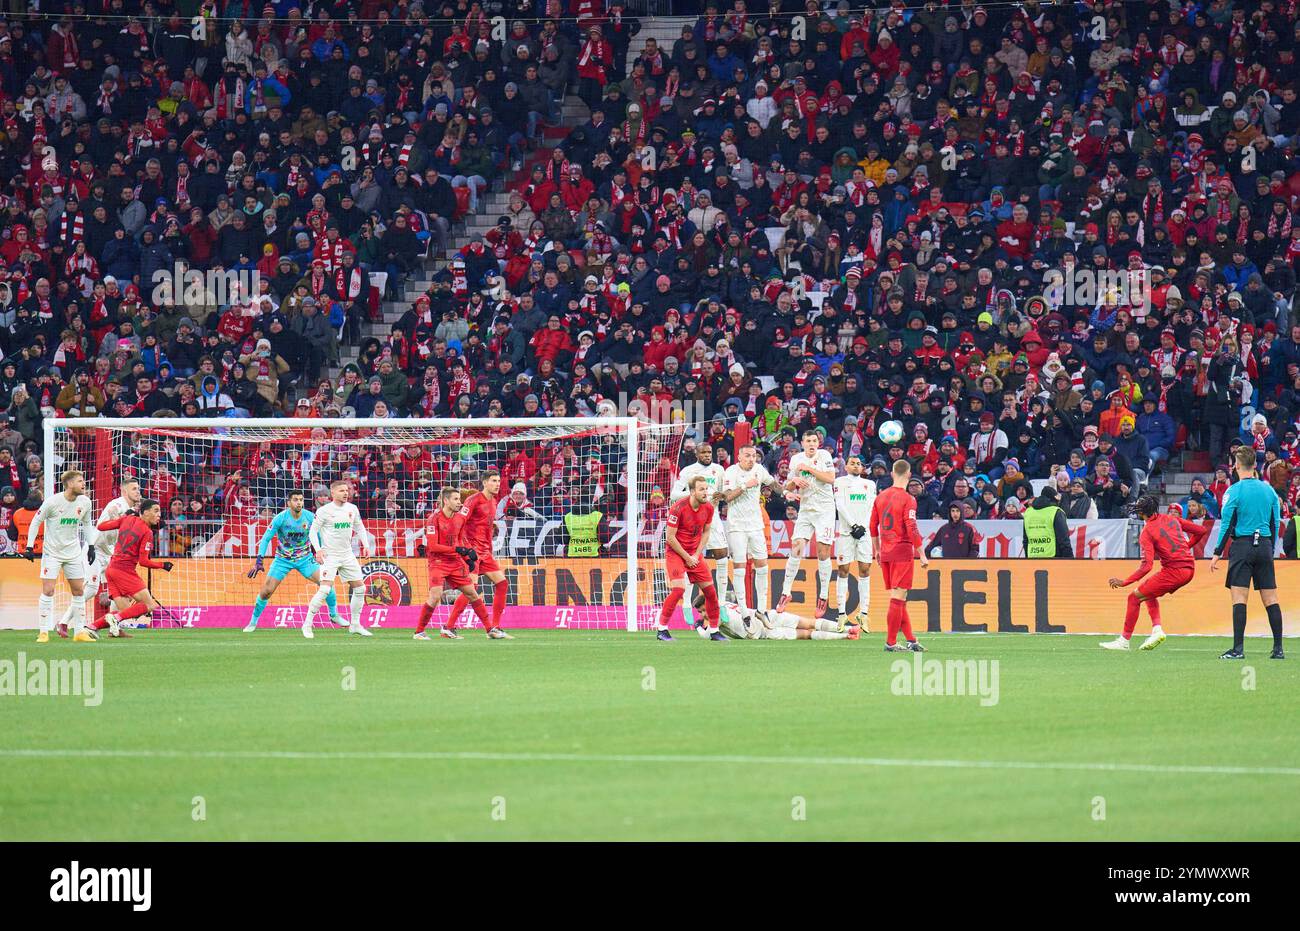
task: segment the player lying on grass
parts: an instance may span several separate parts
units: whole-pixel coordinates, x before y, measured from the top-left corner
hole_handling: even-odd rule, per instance
[[[428,595],[420,613],[413,639],[430,640],[426,629],[446,587],[456,588],[467,600],[469,606],[484,625],[490,639],[512,639],[504,631],[492,626],[483,601],[470,575],[476,563],[476,554],[474,548],[463,545],[462,537],[461,496],[458,490],[448,487],[441,490],[437,507],[427,521],[424,540],[417,551],[428,559]],[[441,627],[440,636],[449,639],[462,639],[455,629],[454,623],[449,617],[449,622]]]
[[[110,631],[116,634],[122,622],[140,617],[157,609],[158,605],[147,587],[138,575],[137,564],[171,573],[173,565],[170,561],[157,562],[151,558],[153,532],[161,521],[161,507],[158,501],[146,498],[141,500],[139,514],[129,510],[118,518],[102,522],[97,526],[100,532],[116,530],[118,534],[112,558],[104,573],[113,610],[104,615]]]
[[[104,573],[111,560],[118,535],[116,531],[96,533],[92,550],[86,555],[92,558],[88,567],[84,588],[83,604],[93,612],[98,602],[97,597],[103,581]],[[132,477],[120,482],[120,495],[104,506],[96,525],[122,517],[127,511],[133,511],[139,508],[141,497],[139,482]],[[76,599],[69,606],[57,627],[60,636],[66,637],[68,624],[72,622]],[[95,631],[110,627],[105,619],[101,618],[88,625]],[[110,636],[130,638],[129,634],[119,627],[115,630],[110,629]]]
[[[847,475],[838,476],[833,484],[838,524],[835,548],[838,566],[836,583],[839,630],[843,631],[847,618],[848,586],[851,568],[856,564],[857,573],[858,614],[850,623],[860,626],[867,633],[870,596],[870,576],[873,559],[872,539],[867,530],[877,493],[876,483],[865,474],[865,463],[861,455],[852,455],[845,461]]]
[[[58,577],[61,572],[68,584],[72,600],[69,611],[74,630],[74,641],[85,642],[97,639],[92,631],[85,629],[85,607],[86,547],[95,542],[96,530],[91,516],[93,508],[91,501],[85,494],[85,477],[79,470],[68,470],[61,475],[62,491],[42,502],[29,526],[24,556],[30,561],[36,557],[36,540],[43,524],[45,531],[40,567],[41,593],[39,597],[39,629],[37,642],[48,643],[50,631],[54,628],[54,598]],[[83,530],[86,536],[85,544],[82,540]]]
[[[656,639],[666,642],[673,642],[668,625],[674,611],[682,600],[688,580],[700,588],[708,621],[707,638],[724,643],[728,638],[719,631],[719,599],[707,564],[702,557],[705,541],[712,521],[714,506],[706,500],[710,495],[710,487],[705,477],[697,476],[689,482],[688,495],[670,508],[667,519],[665,559],[667,576],[670,589],[661,609],[656,631]]]
[[[348,583],[350,591],[350,618],[349,633],[368,637],[373,635],[361,625],[366,586],[360,564],[352,548],[354,533],[360,538],[366,557],[373,555],[359,511],[350,501],[351,487],[348,482],[337,480],[330,485],[331,499],[316,512],[309,533],[309,539],[319,564],[319,587],[310,600],[302,629],[304,637],[312,639],[314,614],[328,599],[333,590],[336,575]]]
[[[720,631],[730,639],[809,640],[858,640],[862,629],[855,625],[841,631],[838,621],[804,617],[788,611],[757,611],[731,601],[720,603]],[[696,595],[696,610],[704,607],[703,595]],[[697,629],[703,637],[704,625],[697,625]]]
[[[1191,581],[1195,573],[1194,547],[1209,533],[1209,527],[1168,514],[1159,514],[1159,503],[1154,495],[1144,494],[1135,503],[1134,513],[1145,522],[1140,535],[1141,564],[1127,579],[1111,578],[1108,583],[1112,589],[1122,588],[1145,578],[1151,570],[1155,559],[1160,559],[1161,570],[1146,580],[1128,597],[1123,634],[1114,640],[1101,642],[1100,646],[1107,649],[1127,651],[1138,619],[1141,604],[1146,603],[1152,626],[1152,633],[1138,648],[1145,651],[1153,650],[1166,640],[1166,636],[1162,628],[1159,598],[1174,593]]]
[[[489,623],[484,624],[491,630],[502,630],[494,639],[514,639],[501,629],[501,618],[508,596],[509,584],[493,552],[493,533],[496,516],[497,497],[501,486],[501,475],[494,471],[486,474],[480,482],[480,490],[465,500],[458,513],[461,523],[461,542],[474,551],[477,560],[473,566],[467,566],[477,595],[477,576],[485,576],[493,585],[493,598]],[[471,602],[469,597],[462,592],[454,601],[446,626],[454,631],[461,615]]]
[[[907,597],[913,581],[913,558],[919,554],[922,568],[928,566],[916,520],[916,500],[907,490],[911,475],[910,465],[906,459],[898,459],[891,468],[892,486],[877,494],[870,516],[869,531],[890,599],[887,617],[887,636],[885,652],[924,652],[924,648],[915,639],[907,608]],[[901,630],[907,646],[897,646],[896,639]]]
[[[256,630],[261,616],[281,582],[292,572],[298,572],[305,579],[320,587],[320,569],[311,551],[310,532],[314,519],[314,513],[304,508],[304,492],[294,490],[288,496],[286,509],[276,515],[260,540],[253,568],[247,573],[250,580],[263,571],[264,559],[269,553],[272,540],[276,540],[277,550],[266,579],[255,601],[251,618],[242,632],[248,633]],[[331,585],[326,596],[326,603],[332,623],[340,624],[335,590]]]

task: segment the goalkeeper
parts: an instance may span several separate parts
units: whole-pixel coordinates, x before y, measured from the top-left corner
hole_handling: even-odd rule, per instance
[[[774,640],[856,640],[860,638],[861,627],[853,624],[842,631],[837,621],[800,616],[790,611],[757,611],[730,601],[720,604],[720,631],[731,639]],[[701,616],[704,601],[702,593],[695,598],[696,617]],[[704,631],[702,625],[697,624],[697,630]]]
[[[256,630],[261,616],[281,582],[292,572],[297,572],[318,587],[320,583],[320,571],[311,549],[309,534],[314,518],[314,513],[306,509],[304,492],[295,490],[289,494],[286,509],[276,515],[260,540],[253,568],[246,575],[250,580],[263,571],[265,557],[269,554],[271,541],[276,540],[276,554],[254,605],[251,618],[242,632],[248,633]],[[337,625],[341,624],[337,609],[336,593],[331,585],[326,599],[330,620]]]

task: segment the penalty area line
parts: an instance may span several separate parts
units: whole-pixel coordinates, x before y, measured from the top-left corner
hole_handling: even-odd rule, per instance
[[[1019,761],[846,757],[677,754],[608,754],[472,751],[285,751],[263,750],[193,750],[54,748],[0,748],[0,759],[194,759],[286,761],[439,761],[542,763],[750,765],[990,770],[1139,773],[1145,774],[1250,776],[1270,775],[1300,777],[1300,767],[1264,766],[1241,766],[1107,762]]]

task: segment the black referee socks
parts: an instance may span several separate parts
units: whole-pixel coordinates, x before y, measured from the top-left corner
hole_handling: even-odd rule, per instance
[[[1269,624],[1273,635],[1274,650],[1282,650],[1283,620],[1280,604],[1275,603],[1266,607]]]
[[[1234,644],[1233,649],[1237,651],[1244,651],[1244,638],[1247,621],[1247,605],[1233,603],[1233,628]],[[1278,629],[1280,632],[1280,608],[1278,614]],[[1270,624],[1272,621],[1272,614],[1270,613]]]

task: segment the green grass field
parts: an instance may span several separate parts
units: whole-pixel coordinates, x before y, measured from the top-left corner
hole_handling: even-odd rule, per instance
[[[365,641],[331,629],[306,642],[296,631],[265,630],[249,636],[233,631],[150,631],[125,642],[35,644],[29,632],[0,632],[0,658],[103,658],[103,703],[89,708],[77,697],[0,696],[0,840],[423,839],[995,839],[1297,839],[1300,835],[1300,746],[1294,717],[1300,702],[1300,659],[1269,662],[1265,640],[1249,639],[1246,664],[1218,661],[1226,640],[1173,637],[1156,653],[1111,654],[1097,648],[1098,637],[935,635],[924,659],[998,660],[998,702],[986,708],[972,696],[900,696],[878,633],[857,642],[704,642],[686,633],[673,645],[619,632],[522,631],[514,642],[489,642],[477,631],[461,642],[418,643],[395,629]]]

